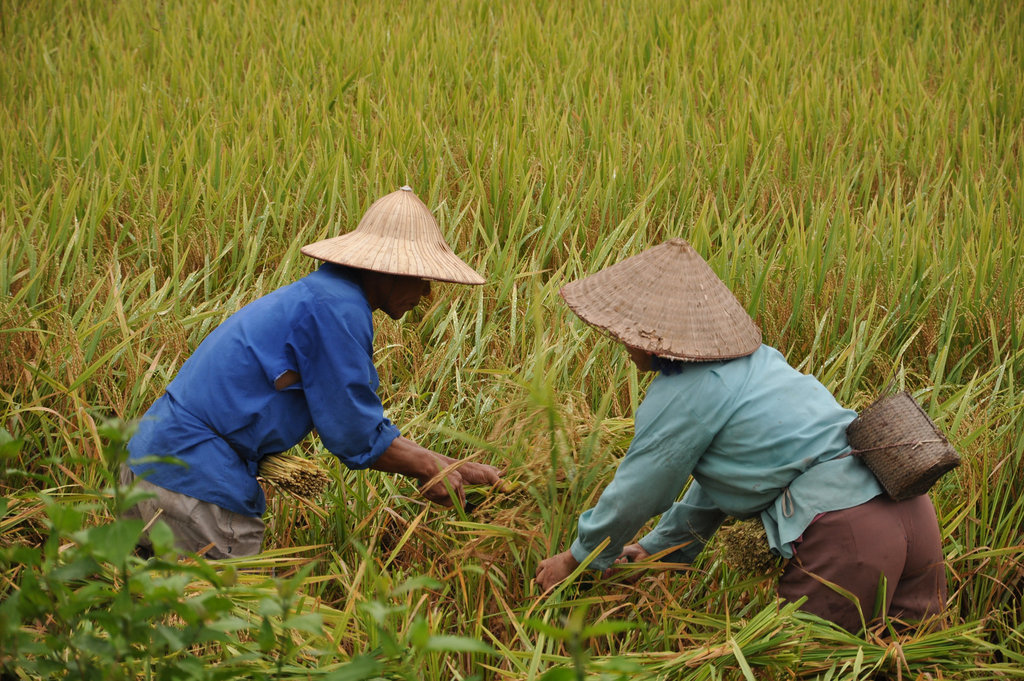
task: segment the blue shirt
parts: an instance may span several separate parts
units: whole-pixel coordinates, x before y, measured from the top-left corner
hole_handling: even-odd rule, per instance
[[[851,452],[844,430],[857,414],[840,406],[818,379],[794,370],[776,349],[763,345],[751,355],[734,360],[687,365],[678,375],[659,374],[652,382],[635,416],[635,435],[624,458],[595,507],[584,512],[578,522],[578,535],[570,551],[581,562],[607,537],[611,543],[591,562],[591,568],[606,569],[647,520],[662,513],[658,525],[639,542],[651,554],[676,548],[665,560],[690,563],[727,517],[748,518],[761,515],[772,550],[785,557],[792,557],[791,545],[819,513],[856,506],[883,492],[871,471]],[[681,500],[675,501],[691,476],[694,480]]]
[[[370,467],[400,433],[386,417],[376,391],[380,382],[372,361],[373,313],[359,285],[343,267],[326,264],[310,274],[243,307],[214,330],[191,355],[161,397],[148,410],[128,445],[130,468],[153,484],[250,516],[261,516],[267,504],[256,478],[259,462],[265,455],[287,451],[316,428],[323,445],[351,469]],[[274,389],[275,380],[289,369],[298,372],[300,381],[281,391]],[[183,464],[144,461],[151,456],[175,457]]]

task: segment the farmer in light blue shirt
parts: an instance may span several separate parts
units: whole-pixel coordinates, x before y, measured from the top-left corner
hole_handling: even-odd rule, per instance
[[[324,446],[350,469],[368,468],[407,475],[418,481],[426,499],[451,505],[450,489],[461,504],[464,484],[497,482],[500,473],[493,466],[451,459],[406,439],[384,414],[377,392],[379,381],[373,361],[373,310],[380,310],[397,320],[430,292],[430,280],[480,285],[485,280],[450,251],[427,207],[406,187],[375,201],[353,232],[304,247],[302,252],[325,262],[318,270],[241,308],[211,333],[190,356],[161,397],[146,412],[128,446],[130,457],[121,477],[155,494],[131,513],[148,521],[158,514],[172,529],[178,549],[196,552],[208,547],[207,558],[257,554],[262,544],[266,501],[256,473],[265,456],[289,450],[315,429]]]
[[[561,581],[604,542],[609,542],[588,566],[603,571],[617,563],[659,556],[674,563],[691,563],[726,519],[761,517],[771,551],[788,560],[779,584],[780,595],[789,601],[808,596],[804,608],[853,631],[875,614],[916,621],[943,611],[947,584],[935,511],[927,494],[899,503],[887,498],[874,475],[851,451],[845,430],[857,414],[842,407],[819,381],[792,368],[778,351],[761,343],[760,331],[725,285],[686,242],[677,238],[564,287],[561,294],[576,314],[622,341],[639,371],[659,371],[635,415],[635,436],[624,458],[596,506],[580,515],[577,537],[568,550],[542,561],[537,570],[537,583],[546,590]],[[886,582],[886,613],[871,612],[882,576]],[[824,586],[815,576],[837,584],[858,597],[859,604]],[[634,536],[649,519],[661,515],[656,526],[634,544]]]

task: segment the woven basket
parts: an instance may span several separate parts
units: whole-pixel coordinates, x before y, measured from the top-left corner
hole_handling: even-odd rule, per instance
[[[908,392],[900,393],[879,399],[862,412],[847,428],[847,435],[854,454],[860,457],[874,474],[890,497],[897,501],[923,494],[944,474],[960,464],[961,459],[945,437]]]

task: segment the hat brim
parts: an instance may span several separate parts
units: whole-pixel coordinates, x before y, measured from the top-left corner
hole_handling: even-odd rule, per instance
[[[486,280],[446,247],[433,243],[423,243],[408,239],[392,238],[354,231],[347,234],[319,241],[302,247],[302,254],[320,260],[346,266],[390,274],[416,277],[435,281],[471,285],[482,285]]]

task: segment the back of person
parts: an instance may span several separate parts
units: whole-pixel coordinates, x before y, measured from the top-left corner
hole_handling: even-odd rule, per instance
[[[635,448],[662,447],[671,458],[680,487],[691,473],[705,495],[724,515],[745,518],[765,512],[764,520],[774,549],[788,557],[787,543],[795,539],[817,514],[862,503],[882,492],[877,480],[856,457],[851,457],[845,429],[857,414],[839,405],[831,393],[814,377],[795,370],[776,349],[762,345],[750,355],[726,361],[676,364],[676,371],[660,373],[651,384],[636,416]]]
[[[751,355],[723,362],[695,363],[686,366],[676,375],[659,375],[649,388],[645,402],[661,403],[667,399],[675,400],[674,408],[690,412],[690,419],[698,421],[710,438],[692,473],[708,491],[747,498],[746,506],[757,506],[759,502],[769,503],[797,476],[817,464],[840,457],[850,451],[844,430],[857,414],[840,406],[832,395],[815,377],[801,373],[790,366],[778,351],[764,344]],[[675,393],[671,399],[664,393]],[[692,446],[683,441],[679,446]]]

